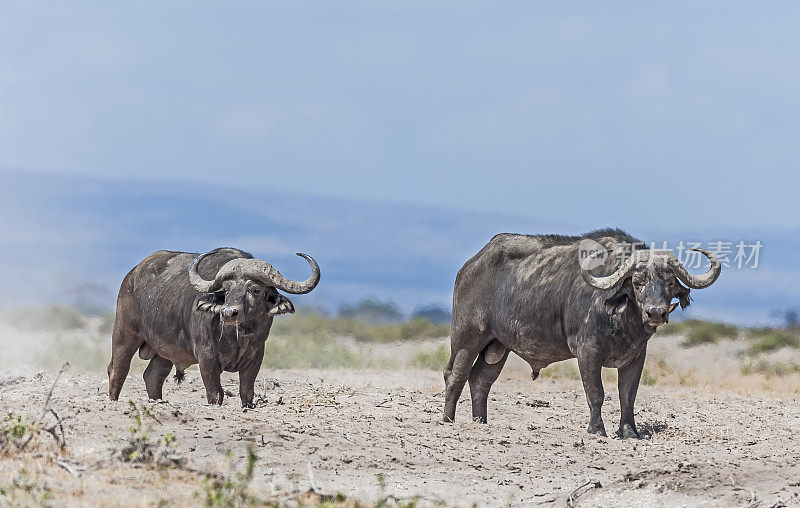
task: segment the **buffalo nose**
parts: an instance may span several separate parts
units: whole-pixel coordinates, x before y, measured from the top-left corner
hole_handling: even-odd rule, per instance
[[[227,318],[235,318],[238,314],[239,313],[238,309],[231,307],[223,307],[220,312],[221,312],[222,317]]]
[[[654,320],[665,321],[667,316],[667,308],[658,306],[660,307],[649,307],[647,310],[647,315],[650,320]]]

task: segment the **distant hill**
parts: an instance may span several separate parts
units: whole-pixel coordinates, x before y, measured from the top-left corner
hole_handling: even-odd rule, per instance
[[[7,171],[0,173],[0,239],[0,273],[5,291],[0,292],[0,306],[17,306],[40,302],[80,302],[85,306],[112,307],[121,278],[145,256],[158,249],[204,251],[220,246],[237,246],[266,259],[289,278],[306,278],[307,265],[293,254],[298,251],[312,254],[322,266],[323,281],[309,296],[297,297],[297,301],[332,310],[368,297],[397,302],[406,314],[424,304],[450,305],[453,284],[457,270],[497,232],[545,233],[554,232],[575,234],[605,225],[589,223],[583,226],[559,224],[557,211],[545,220],[457,211],[408,204],[351,201],[285,193],[277,186],[250,186],[202,185],[171,180],[142,182]],[[798,306],[800,299],[800,271],[795,260],[800,249],[800,235],[796,232],[757,233],[764,246],[759,270],[727,270],[713,288],[697,293],[695,311],[700,316],[748,323],[768,319],[771,310]],[[686,238],[665,226],[661,231],[652,231],[659,241]],[[646,240],[654,240],[641,231],[629,231]],[[735,231],[727,233],[729,239],[739,240]],[[691,237],[706,238],[694,229]],[[625,221],[609,226],[627,227]]]

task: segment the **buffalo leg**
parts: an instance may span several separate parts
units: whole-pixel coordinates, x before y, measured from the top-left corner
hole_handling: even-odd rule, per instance
[[[469,378],[469,383],[472,406],[472,414],[473,420],[482,423],[487,423],[487,408],[488,396],[492,385],[498,377],[509,355],[509,350],[506,351],[502,358],[496,363],[490,364],[485,361],[485,351],[481,353],[471,370]]]
[[[638,357],[626,366],[618,369],[618,384],[621,414],[620,425],[617,435],[622,438],[639,438],[634,419],[634,404],[646,355],[646,348],[641,351]]]
[[[208,403],[213,404],[222,405],[224,397],[224,392],[221,383],[221,369],[218,363],[215,359],[206,360],[200,359],[199,366],[201,377],[205,387]]]
[[[444,408],[443,421],[452,423],[455,419],[455,413],[458,400],[469,377],[474,362],[481,351],[489,341],[489,339],[480,341],[478,338],[470,338],[473,344],[467,344],[466,347],[460,347],[455,345],[468,341],[459,340],[456,336],[451,343],[451,357],[444,372],[444,376],[446,385],[445,392],[445,404]]]
[[[112,401],[118,400],[122,387],[129,372],[131,361],[133,356],[142,344],[134,335],[124,333],[115,326],[112,336],[112,357],[107,369],[109,381],[109,396]]]
[[[579,369],[587,400],[590,410],[590,421],[587,431],[592,434],[598,434],[604,437],[607,436],[602,418],[601,410],[604,399],[604,391],[601,377],[602,365],[590,355],[582,356],[578,356]]]
[[[255,382],[262,363],[264,352],[264,346],[262,345],[256,354],[251,364],[239,372],[239,389],[242,406],[248,408],[255,408],[253,402],[255,391]]]
[[[165,380],[171,371],[173,366],[172,362],[156,355],[150,362],[144,372],[143,376],[149,398],[153,400],[158,400],[162,399],[163,385]]]

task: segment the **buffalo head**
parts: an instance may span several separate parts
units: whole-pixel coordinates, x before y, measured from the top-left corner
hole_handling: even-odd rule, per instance
[[[642,320],[645,325],[655,328],[667,322],[670,314],[679,304],[684,308],[689,305],[690,300],[689,295],[690,289],[703,289],[714,283],[721,273],[721,262],[711,253],[702,249],[691,249],[701,253],[709,259],[711,266],[707,272],[701,275],[691,275],[670,250],[638,249],[612,274],[600,277],[594,276],[586,269],[582,269],[582,276],[585,282],[596,289],[607,290],[619,286],[617,292],[605,302],[608,314],[623,312],[630,305],[634,305],[641,313]],[[671,303],[674,298],[678,298],[678,303]]]
[[[237,325],[260,319],[265,314],[271,317],[280,314],[294,312],[294,307],[289,299],[279,294],[278,289],[293,294],[304,294],[314,289],[320,280],[320,268],[311,256],[300,253],[296,254],[307,260],[312,272],[307,280],[299,282],[286,279],[266,261],[250,258],[237,258],[229,261],[220,267],[213,280],[205,280],[198,272],[198,267],[203,258],[216,251],[212,251],[196,257],[189,269],[189,279],[194,288],[198,291],[205,294],[198,303],[197,310],[218,314],[223,323]]]

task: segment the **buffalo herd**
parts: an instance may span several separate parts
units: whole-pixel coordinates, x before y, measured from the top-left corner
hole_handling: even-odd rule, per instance
[[[530,365],[533,379],[549,364],[576,357],[590,413],[588,427],[589,433],[607,435],[600,411],[604,400],[601,368],[617,368],[621,418],[617,434],[621,438],[639,438],[634,418],[634,404],[650,337],[679,304],[682,309],[690,304],[690,290],[708,288],[720,275],[721,263],[712,253],[696,248],[711,262],[707,273],[693,276],[669,250],[649,249],[639,240],[618,229],[604,229],[580,236],[498,234],[459,269],[454,288],[451,336],[451,355],[444,370],[445,390],[443,421],[454,422],[457,402],[467,381],[469,385],[473,420],[486,423],[488,394],[512,351]],[[219,248],[203,254],[160,250],[145,258],[126,275],[119,290],[112,339],[112,356],[108,367],[109,397],[117,401],[134,355],[150,361],[143,375],[148,398],[161,400],[164,381],[175,367],[178,382],[187,367],[198,363],[208,404],[223,404],[224,392],[219,378],[223,371],[239,373],[239,396],[244,407],[253,407],[254,386],[274,316],[295,312],[292,302],[279,291],[291,294],[309,294],[320,281],[320,267],[310,255],[297,253],[310,264],[311,276],[300,282],[287,279],[268,263],[236,248]]]

